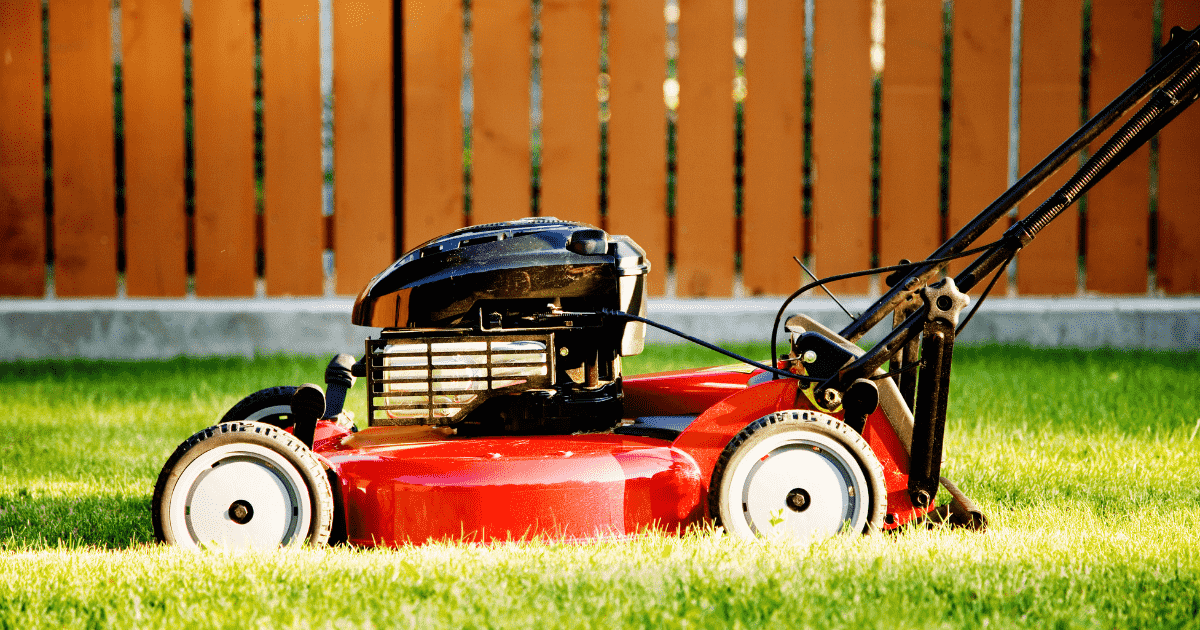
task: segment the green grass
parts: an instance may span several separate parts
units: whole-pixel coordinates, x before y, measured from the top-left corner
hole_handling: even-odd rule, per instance
[[[836,538],[807,548],[761,541],[744,542],[710,532],[594,544],[433,545],[395,550],[318,549],[264,554],[186,553],[153,545],[148,502],[158,470],[179,441],[215,420],[243,395],[265,386],[320,380],[323,358],[182,359],[165,362],[24,362],[0,366],[0,628],[59,627],[643,627],[1200,627],[1200,355],[959,347],[956,351],[944,470],[989,513],[993,525],[987,533],[913,530],[896,535]],[[626,373],[729,362],[706,351],[672,345],[625,360]],[[359,386],[347,406],[361,411],[365,405]],[[736,348],[761,359],[765,348]]]

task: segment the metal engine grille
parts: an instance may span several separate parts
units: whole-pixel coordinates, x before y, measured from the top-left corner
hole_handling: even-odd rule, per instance
[[[529,389],[550,387],[553,383],[553,334],[522,336],[501,336],[389,337],[367,340],[370,425],[445,425],[461,420],[469,412],[495,393],[509,393]]]

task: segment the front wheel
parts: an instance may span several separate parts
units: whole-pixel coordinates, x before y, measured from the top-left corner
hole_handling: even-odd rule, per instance
[[[808,540],[824,538],[841,532],[852,533],[881,529],[886,509],[886,490],[882,466],[862,437],[834,417],[812,411],[783,411],[768,415],[750,424],[732,439],[719,457],[714,471],[709,500],[710,515],[730,533],[743,537],[784,535]]]
[[[215,425],[198,432],[178,447],[166,463],[157,480],[152,503],[152,518],[157,540],[194,549],[211,543],[228,548],[250,548],[267,549],[305,544],[325,544],[329,539],[333,523],[334,503],[329,481],[319,460],[305,445],[288,433],[268,424],[238,421]]]

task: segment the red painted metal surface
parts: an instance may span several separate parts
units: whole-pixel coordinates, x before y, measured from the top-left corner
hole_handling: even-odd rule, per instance
[[[777,379],[747,388],[747,381],[761,373],[760,369],[750,373],[736,366],[731,368],[709,368],[648,375],[625,379],[626,413],[633,416],[654,415],[699,414],[697,420],[674,442],[674,446],[691,454],[699,465],[706,494],[716,460],[729,440],[751,422],[772,412],[793,409],[821,411],[798,388],[798,381]],[[881,408],[868,417],[863,435],[882,465],[888,490],[888,508],[893,517],[887,528],[899,527],[923,514],[912,506],[907,492],[909,456]],[[841,419],[843,414],[839,411],[829,414]]]
[[[747,382],[755,373],[738,366],[695,369],[629,377],[623,379],[625,415],[631,417],[658,415],[675,415],[700,414],[727,397],[746,388]]]
[[[370,428],[335,444],[327,443],[322,453],[338,473],[345,506],[349,541],[361,545],[395,545],[440,540],[489,541],[538,538],[574,540],[627,536],[652,527],[676,531],[703,518],[701,480],[694,460],[662,439],[604,434],[556,436],[456,438],[447,431],[424,427]]]
[[[336,448],[339,443],[345,438],[351,435],[351,432],[332,422],[325,420],[319,420],[314,431],[313,450],[318,453],[327,448]],[[294,432],[294,427],[289,427],[285,430],[289,432]]]
[[[697,414],[696,420],[673,441],[608,433],[560,436],[457,437],[448,429],[429,427],[376,427],[352,434],[325,420],[318,424],[313,448],[338,475],[350,543],[362,545],[397,545],[438,540],[490,541],[535,538],[575,540],[628,536],[652,528],[676,532],[707,518],[707,497],[715,463],[731,438],[753,421],[776,411],[815,408],[794,380],[775,380],[747,386],[753,374],[737,368],[709,368],[636,377],[625,380],[626,416]],[[883,466],[888,493],[889,529],[904,525],[923,514],[907,498],[908,454],[881,408],[869,416],[862,434]]]
[[[882,409],[878,409],[868,417],[862,435],[883,467],[887,492],[887,509],[892,518],[885,525],[884,529],[894,529],[924,515],[926,511],[915,509],[907,492],[909,463],[908,452],[893,429]],[[841,419],[842,413],[831,414]]]
[[[744,389],[712,405],[675,440],[673,446],[691,454],[699,466],[706,497],[716,462],[724,448],[733,437],[751,422],[776,411],[795,409],[819,411],[798,388],[798,382],[794,380],[774,380]],[[894,516],[885,528],[891,529],[900,526],[923,514],[912,506],[907,491],[909,458],[907,452],[883,411],[879,408],[868,418],[863,435],[883,467],[888,491],[888,512]],[[841,419],[843,414],[839,412],[829,414]]]
[[[703,479],[706,493],[717,460],[730,439],[753,421],[776,411],[795,408],[797,380],[780,380],[768,381],[750,388],[746,388],[710,406],[674,441],[673,446],[689,453],[696,461]]]

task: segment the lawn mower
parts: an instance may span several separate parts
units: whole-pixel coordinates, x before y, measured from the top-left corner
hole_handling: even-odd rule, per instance
[[[1200,28],[1188,32],[1176,27],[1158,63],[925,260],[814,280],[783,301],[771,332],[772,362],[758,364],[646,318],[646,254],[631,239],[578,223],[540,217],[468,227],[434,239],[406,253],[364,287],[353,306],[352,323],[381,329],[359,358],[336,355],[325,371],[325,389],[312,384],[268,388],[250,395],[173,451],[156,483],[151,507],[158,540],[184,546],[271,547],[330,542],[391,546],[439,540],[589,540],[714,525],[734,535],[819,538],[836,534],[884,531],[933,522],[982,529],[987,518],[940,472],[954,341],[1015,255],[1063,210],[1194,101],[1200,91]],[[789,348],[781,355],[775,346],[783,314],[796,297],[828,282],[869,274],[886,274],[887,292],[838,333],[799,313],[782,321]],[[646,326],[655,326],[740,360],[733,366],[624,377],[621,359],[642,352]],[[971,249],[974,242],[1075,154],[1118,123],[1119,127],[1065,184],[995,242]],[[357,378],[367,380],[366,428],[359,430],[343,405]],[[893,328],[866,352],[854,343],[890,314]],[[941,277],[948,262],[968,255],[976,257],[955,277]],[[967,293],[991,275],[991,279],[969,312]],[[934,499],[943,486],[952,500],[939,507]]]

